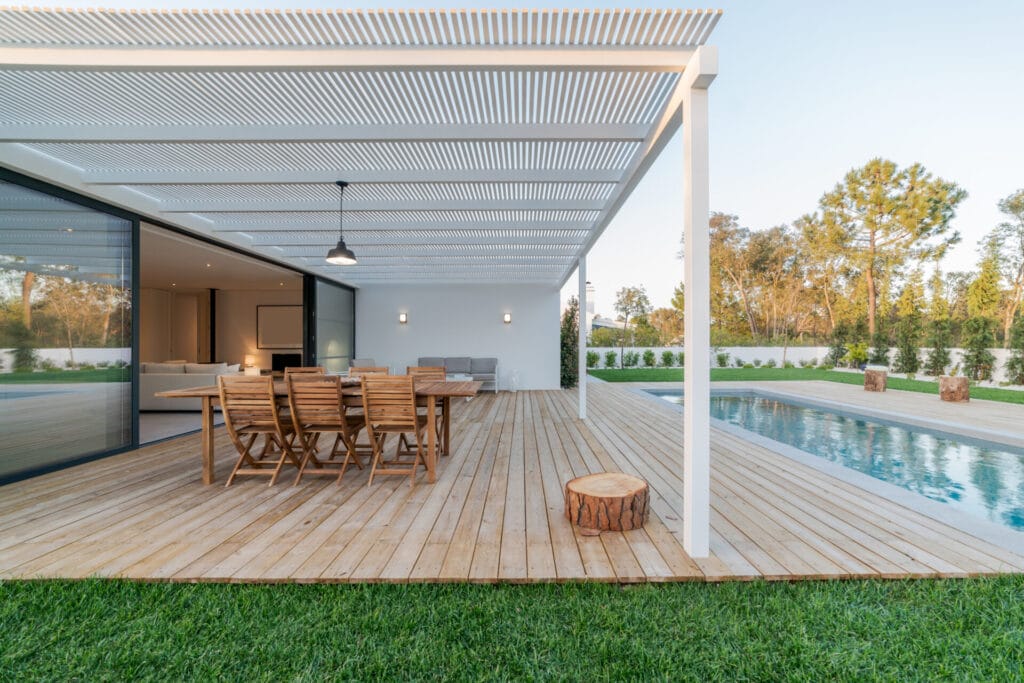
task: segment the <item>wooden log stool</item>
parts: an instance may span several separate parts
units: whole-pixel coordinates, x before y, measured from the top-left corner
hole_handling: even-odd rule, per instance
[[[866,369],[864,376],[864,390],[872,392],[885,392],[887,387],[887,371],[883,370]]]
[[[582,534],[588,536],[597,535],[604,531],[625,531],[643,527],[648,515],[648,484],[640,478],[622,473],[598,473],[570,480],[565,487],[565,510],[567,518],[580,529]]]
[[[954,402],[968,402],[970,399],[970,392],[969,379],[965,376],[940,376],[939,381],[939,392],[941,401]]]

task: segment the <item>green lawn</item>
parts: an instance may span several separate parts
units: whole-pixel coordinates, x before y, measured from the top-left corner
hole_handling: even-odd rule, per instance
[[[344,679],[365,680],[767,680],[810,681],[833,680],[1019,680],[1024,673],[1024,577],[984,580],[681,584],[623,587],[595,584],[522,586],[414,585],[286,585],[146,584],[117,581],[53,582],[11,582],[0,584],[0,680],[220,680],[263,681]]]
[[[99,368],[91,370],[59,370],[46,372],[6,373],[0,373],[0,384],[29,384],[52,383],[86,383],[109,382],[128,382],[131,378],[131,368]]]
[[[818,380],[857,385],[863,384],[863,374],[819,369],[789,368],[763,368],[712,368],[711,381],[765,381]],[[611,382],[681,382],[683,378],[682,368],[632,368],[628,369],[597,369],[588,371],[592,376]],[[972,386],[970,391],[973,398],[1020,404],[1024,404],[1024,392],[997,388]],[[889,378],[888,383],[889,388],[938,395],[938,382]]]

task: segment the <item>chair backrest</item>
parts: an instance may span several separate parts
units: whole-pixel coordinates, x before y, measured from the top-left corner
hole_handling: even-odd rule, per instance
[[[407,366],[407,374],[413,376],[415,381],[446,381],[446,369],[442,366]]]
[[[373,367],[377,365],[373,358],[355,358],[350,361],[350,368],[363,367]]]
[[[345,423],[345,410],[342,400],[340,377],[333,375],[323,375],[315,373],[297,373],[286,377],[290,412],[296,431],[301,434],[306,426],[334,426],[344,430]]]
[[[238,430],[253,428],[265,430],[272,429],[280,433],[281,427],[279,412],[274,393],[273,379],[268,376],[231,376],[219,375],[217,379],[222,413],[228,430],[233,436],[237,436]]]
[[[375,428],[384,428],[393,430],[406,429],[413,432],[416,428],[417,412],[415,402],[414,379],[409,375],[392,376],[374,375],[364,375],[362,379],[362,392],[365,418],[368,429],[372,432]]]
[[[349,369],[349,377],[359,377],[367,375],[389,375],[389,368],[384,366],[366,366],[364,367],[353,367]]]
[[[325,374],[325,368],[320,366],[309,366],[305,367],[286,367],[284,371],[284,377],[287,378],[292,375],[303,374],[317,374],[321,375]]]

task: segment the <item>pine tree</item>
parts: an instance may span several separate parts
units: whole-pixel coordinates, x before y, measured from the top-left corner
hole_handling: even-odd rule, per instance
[[[1024,383],[1024,315],[1018,315],[1011,329],[1010,336],[1010,341],[1011,355],[1005,368],[1008,381],[1012,384],[1020,385]]]
[[[987,380],[991,379],[995,364],[995,358],[990,350],[995,344],[994,323],[993,319],[982,317],[973,317],[964,322],[963,331],[965,336],[963,362],[964,374],[973,380]]]
[[[901,373],[914,374],[920,369],[919,343],[920,333],[920,323],[917,316],[907,316],[899,322],[896,333],[897,352],[894,366],[894,370]]]
[[[560,380],[562,389],[571,388],[577,386],[579,379],[578,363],[579,353],[578,333],[579,315],[579,303],[577,297],[570,297],[562,317],[560,334],[561,342],[561,365]]]
[[[873,336],[872,334],[872,344],[871,353],[868,359],[868,363],[872,365],[879,365],[888,367],[889,363],[890,345],[890,340],[888,332],[880,322]]]
[[[925,362],[925,372],[931,376],[939,376],[944,374],[946,367],[951,363],[951,357],[949,349],[951,338],[950,321],[946,318],[940,318],[932,321],[930,327],[930,332],[927,342],[931,349]]]

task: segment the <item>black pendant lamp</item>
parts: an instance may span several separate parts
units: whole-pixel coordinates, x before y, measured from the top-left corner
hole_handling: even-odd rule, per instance
[[[344,191],[348,184],[346,181],[335,181],[339,188],[339,240],[336,246],[329,251],[326,258],[326,262],[336,265],[353,265],[357,263],[356,257],[353,251],[346,246],[343,237],[343,201]]]

